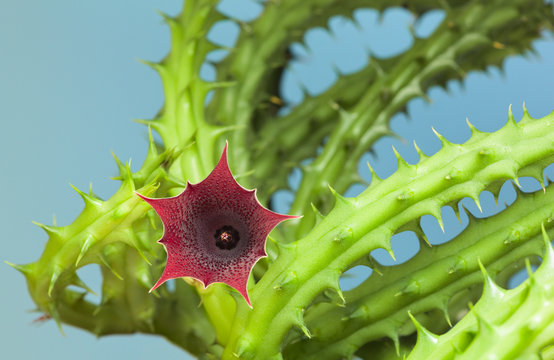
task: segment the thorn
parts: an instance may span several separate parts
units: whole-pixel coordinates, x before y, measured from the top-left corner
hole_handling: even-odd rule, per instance
[[[353,238],[353,231],[351,227],[348,227],[345,229],[340,230],[337,234],[333,239],[334,242],[339,243],[349,240]]]
[[[94,206],[92,207],[97,208],[101,207],[102,203],[96,199],[85,193],[70,183],[70,186],[80,195],[83,200],[85,204],[85,207],[90,206]]]
[[[530,263],[529,258],[525,258],[525,265],[526,269],[529,279],[532,279],[533,277],[533,271]]]
[[[345,321],[347,320],[360,318],[361,319],[365,319],[368,317],[369,311],[367,305],[363,305],[357,308],[347,316],[343,317],[341,320]]]
[[[168,25],[177,24],[177,20],[174,18],[163,12],[159,10],[156,10],[156,11],[163,19]]]
[[[29,267],[30,264],[26,265],[19,265],[6,261],[4,261],[5,263],[21,273],[25,276],[29,275],[31,273],[31,269]]]
[[[339,280],[340,276],[342,272],[337,270],[333,275],[330,282],[327,286],[328,286],[328,289],[337,294],[337,295],[339,299],[340,303],[335,302],[333,297],[329,297],[330,300],[333,300],[333,304],[334,303],[340,307],[344,307],[346,305],[346,301],[343,293],[340,287]]]
[[[125,172],[125,167],[118,157],[116,155],[113,150],[111,152],[112,156],[114,159],[118,168],[119,174],[119,176],[117,177],[112,177],[112,179],[116,179],[123,180]]]
[[[454,205],[452,208],[456,216],[459,223],[463,225],[461,218],[461,213],[463,210],[465,214],[465,209],[462,204],[461,206],[461,210],[458,206]]]
[[[389,246],[384,248],[388,253],[390,255],[394,262],[396,262],[396,259],[393,251],[391,246],[390,245],[390,239],[389,241]]]
[[[469,196],[475,203],[477,207],[480,212],[480,213],[484,213],[483,212],[480,202],[479,197],[479,191],[476,191],[473,195],[469,195]]]
[[[512,110],[512,104],[510,104],[509,107],[509,111],[507,125],[516,125],[517,127],[517,124],[513,115]]]
[[[155,120],[143,119],[132,119],[133,122],[140,124],[145,125],[154,129],[155,130],[159,133],[163,132],[164,130],[163,123],[159,121]]]
[[[419,162],[420,162],[425,159],[429,157],[420,149],[415,140],[414,139],[413,144],[415,149],[419,157]]]
[[[397,357],[398,356],[400,356],[400,346],[398,333],[395,331],[393,331],[393,332],[386,335],[393,341]]]
[[[98,296],[96,292],[95,292],[89,287],[84,283],[84,281],[75,274],[72,283],[74,285],[80,287],[90,293],[96,296]]]
[[[501,299],[504,295],[505,291],[496,284],[490,276],[486,270],[479,257],[478,260],[478,264],[480,268],[483,278],[483,293],[482,298],[488,298],[497,300]]]
[[[408,311],[408,314],[414,325],[416,329],[417,333],[417,341],[416,346],[419,344],[436,344],[438,341],[438,336],[437,336],[429,331],[422,325],[417,320],[411,313],[412,312]]]
[[[64,228],[58,227],[48,226],[44,224],[33,221],[32,222],[33,224],[41,228],[46,232],[49,237],[50,238],[54,238],[56,237],[61,238],[60,230]]]
[[[60,316],[54,303],[55,302],[49,302],[48,306],[49,314],[55,321],[59,330],[63,337],[65,334],[62,327]]]
[[[444,224],[442,218],[441,210],[440,205],[439,206],[435,206],[430,208],[429,214],[433,216],[437,221],[443,233],[445,233]]]
[[[296,324],[301,330],[308,339],[312,339],[312,336],[304,321],[303,317],[304,309],[300,308],[296,310]]]
[[[99,256],[102,262],[112,273],[112,274],[120,280],[123,280],[123,278],[109,263],[106,257],[103,253],[100,253]]]
[[[61,267],[55,264],[53,267],[52,273],[49,284],[48,291],[47,293],[50,298],[52,297],[52,294],[55,284],[59,278],[62,272],[63,271]]]
[[[445,233],[444,224],[441,216],[440,215],[437,219],[439,225],[443,233]]]
[[[439,310],[443,313],[445,320],[449,326],[450,327],[452,327],[453,326],[451,321],[448,309],[448,298],[445,302],[444,300],[443,302],[439,308]]]
[[[448,271],[449,274],[451,274],[455,273],[459,271],[463,271],[467,270],[467,263],[465,259],[461,257],[458,256],[456,260],[456,263],[452,265]]]
[[[480,202],[478,198],[474,199],[475,203],[478,208],[480,212],[480,213],[484,213],[483,212]]]
[[[476,133],[480,133],[480,132],[474,125],[470,123],[469,119],[466,116],[466,122],[472,133],[472,135]]]
[[[295,271],[290,271],[281,275],[278,280],[276,285],[272,288],[277,291],[280,291],[289,286],[297,282],[297,275]]]
[[[250,343],[247,339],[241,339],[240,338],[233,354],[236,358],[241,359],[244,354],[253,352],[252,351],[252,347]]]
[[[367,256],[367,261],[368,265],[367,266],[380,276],[383,276],[383,272],[381,270],[381,266],[370,254],[368,255]]]
[[[157,72],[161,75],[165,70],[163,64],[157,63],[150,61],[138,58],[137,57],[137,61],[151,68]]]
[[[397,196],[397,200],[401,201],[405,201],[410,199],[414,197],[414,193],[411,191],[407,191]]]
[[[420,290],[420,285],[418,281],[416,280],[411,279],[408,283],[408,284],[403,287],[403,289],[398,292],[394,295],[396,297],[406,295],[412,295],[419,294],[421,289]]]
[[[422,231],[420,234],[419,238],[421,238],[427,247],[430,248],[432,247],[432,245],[428,239],[425,233]]]
[[[446,146],[450,144],[450,142],[444,137],[439,133],[438,132],[434,127],[431,127],[432,130],[437,137],[440,141],[443,146]]]
[[[137,251],[139,255],[148,265],[152,265],[152,264],[147,257],[146,257],[144,252],[140,249],[138,244],[135,243],[135,248]]]
[[[521,185],[517,176],[518,175],[514,175],[512,179],[511,179],[517,187],[521,190]]]
[[[523,119],[521,120],[528,120],[532,119],[526,107],[525,100],[523,103]]]
[[[314,204],[315,203],[311,202],[312,211],[313,211],[316,218],[316,223],[318,223],[324,218],[320,211],[317,208]]]
[[[366,163],[371,175],[371,185],[375,185],[381,182],[382,180],[376,173],[368,161],[367,163]]]
[[[134,180],[132,176],[131,165],[131,159],[126,163],[125,168],[125,174],[123,178],[124,184],[125,182],[129,183],[127,184],[131,192],[135,192],[136,189],[135,186]]]
[[[398,152],[394,145],[393,144],[392,149],[396,157],[398,162],[398,167],[400,171],[401,168],[405,168],[409,167],[409,165],[402,157]]]
[[[335,206],[340,205],[346,205],[349,207],[353,207],[354,205],[352,201],[352,200],[349,199],[344,197],[335,191],[335,190],[329,183],[328,186],[332,194],[335,199]]]
[[[89,249],[90,247],[95,241],[96,240],[92,234],[89,234],[85,240],[82,245],[78,256],[75,262],[75,267],[77,268],[82,259],[85,255]]]
[[[156,214],[154,210],[152,209],[147,212],[147,216],[149,220],[150,224],[155,231],[157,228],[156,222],[159,218]]]
[[[506,245],[510,245],[510,244],[518,242],[521,238],[521,234],[519,230],[517,229],[513,229],[503,243]]]
[[[152,156],[154,157],[158,155],[158,153],[155,141],[153,137],[152,131],[152,127],[150,123],[148,125],[148,138],[149,144],[148,153],[153,155]]]

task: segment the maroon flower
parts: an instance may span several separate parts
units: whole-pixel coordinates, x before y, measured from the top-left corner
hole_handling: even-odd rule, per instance
[[[248,190],[239,185],[232,176],[227,161],[227,144],[216,167],[206,179],[196,184],[187,183],[185,190],[180,194],[171,198],[153,199],[137,194],[152,206],[160,217],[164,225],[164,233],[159,242],[164,245],[168,255],[167,264],[161,277],[151,290],[155,289],[167,280],[182,277],[192,277],[199,280],[206,286],[218,282],[225,283],[238,291],[250,305],[246,286],[249,275],[255,263],[261,258],[267,256],[265,249],[266,238],[271,230],[282,221],[297,217],[288,215],[277,214],[265,208],[258,202],[254,190]]]

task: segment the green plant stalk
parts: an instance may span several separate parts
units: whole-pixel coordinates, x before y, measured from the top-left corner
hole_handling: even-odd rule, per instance
[[[204,178],[214,165],[222,143],[221,135],[226,131],[239,131],[246,141],[234,144],[237,154],[231,156],[237,158],[246,151],[251,136],[240,123],[240,119],[247,120],[246,109],[240,118],[221,125],[214,121],[206,121],[204,114],[204,100],[210,90],[233,85],[227,82],[206,83],[197,76],[206,53],[217,48],[204,39],[207,31],[222,16],[213,9],[213,0],[186,1],[184,12],[177,18],[166,17],[172,33],[172,51],[160,64],[148,63],[161,75],[167,103],[155,120],[145,122],[159,133],[167,150],[159,155],[151,137],[148,156],[140,170],[134,174],[118,160],[122,188],[107,202],[79,191],[85,202],[85,208],[73,224],[63,227],[41,225],[50,236],[45,251],[37,262],[26,265],[13,265],[27,277],[30,293],[39,308],[60,322],[69,323],[99,334],[142,332],[163,334],[171,341],[198,355],[211,351],[217,355],[221,351],[211,346],[215,340],[224,345],[230,340],[227,351],[237,344],[238,333],[229,331],[230,318],[234,315],[235,303],[225,287],[213,286],[206,292],[201,292],[203,308],[197,308],[200,299],[192,288],[180,280],[174,293],[162,286],[153,296],[147,292],[163,265],[163,250],[152,241],[160,236],[159,222],[151,210],[134,195],[135,189],[143,194],[160,196],[179,193],[186,180],[196,182]],[[294,323],[308,331],[302,322],[302,312],[321,284],[338,290],[339,274],[350,265],[355,252],[380,245],[391,250],[386,238],[403,219],[399,217],[386,222],[392,228],[376,244],[354,246],[360,234],[368,233],[378,221],[365,225],[361,215],[362,208],[374,206],[372,196],[360,196],[354,204],[335,195],[342,203],[334,208],[338,218],[327,217],[306,241],[280,247],[281,254],[268,273],[253,290],[262,289],[262,285],[281,294],[272,300],[262,300],[272,305],[267,318],[271,320],[279,306],[285,305],[284,318],[278,322],[274,332],[278,336]],[[485,152],[479,155],[480,163],[453,183],[464,186],[461,192],[450,194],[454,198],[465,193],[474,195],[497,177],[514,177],[519,168],[534,171],[542,161],[549,160],[550,146],[530,151],[541,159],[534,162],[529,156],[515,166],[515,172],[501,173],[508,168],[492,169],[493,164],[499,164],[498,154]],[[308,261],[305,269],[301,253],[293,254],[298,248],[306,253],[308,242],[325,238],[328,234],[339,240],[341,250],[335,256],[344,255],[337,264],[330,263],[331,272],[307,281],[330,256]],[[78,268],[92,263],[101,265],[103,280],[102,302],[97,306],[85,300],[84,295],[91,290],[75,275]],[[237,354],[249,354],[253,320],[260,316],[260,310],[254,310],[246,323],[235,321],[234,329],[245,328],[247,336],[239,345]],[[422,211],[421,206],[430,202],[422,199],[417,209],[407,194],[401,194],[406,203],[398,207],[417,213]],[[297,293],[296,285],[302,285],[296,300],[301,306],[287,304],[282,295]],[[279,273],[289,264],[302,267],[299,282],[296,271]],[[439,198],[433,205],[433,214],[451,199]],[[249,312],[240,301],[236,319]],[[317,251],[328,256],[332,246],[327,244]],[[483,176],[479,184],[472,183],[467,176]],[[275,339],[271,339],[266,355],[276,349]],[[352,227],[341,228],[341,220],[352,220]],[[83,287],[85,293],[70,290],[69,285]],[[425,193],[413,198],[419,201],[429,194]],[[240,111],[248,96],[238,102]],[[239,91],[240,96],[248,95],[249,91]],[[433,190],[444,190],[435,184]],[[515,145],[528,145],[522,140]],[[272,285],[271,279],[281,280]],[[212,323],[207,322],[205,310]],[[327,228],[331,233],[321,233]],[[450,147],[450,154],[457,152]]]
[[[283,245],[279,256],[250,293],[254,309],[238,307],[229,343],[226,348],[223,358],[268,358],[280,356],[280,342],[292,326],[297,325],[308,335],[303,318],[303,312],[317,294],[329,288],[340,293],[338,278],[348,266],[374,249],[381,248],[391,251],[390,238],[400,227],[430,213],[442,223],[439,208],[467,196],[478,202],[478,195],[483,190],[507,179],[517,179],[519,171],[526,171],[526,175],[533,174],[542,180],[542,162],[554,159],[554,113],[540,120],[532,120],[527,113],[518,125],[510,115],[507,126],[493,134],[480,133],[474,129],[472,138],[463,145],[452,144],[440,137],[444,147],[431,158],[421,160],[417,165],[409,165],[399,157],[399,170],[385,181],[373,184],[357,198],[346,199],[334,192],[337,204],[327,217],[304,238],[288,245]]]
[[[345,2],[338,0],[310,0],[304,1],[282,0],[268,2],[262,14],[252,23],[240,23],[243,30],[235,46],[227,58],[217,65],[218,80],[223,81],[233,81],[235,85],[221,91],[216,92],[208,108],[208,118],[214,118],[224,124],[234,124],[239,126],[230,139],[233,144],[249,144],[259,137],[252,134],[252,129],[258,127],[260,121],[268,122],[264,117],[258,116],[259,111],[274,114],[276,106],[280,107],[282,103],[277,92],[282,72],[288,60],[287,47],[295,41],[300,41],[308,29],[320,26],[326,26],[329,19],[333,16],[351,16],[353,11],[361,7],[370,7],[381,11],[388,7],[405,5],[403,1],[359,0]],[[249,145],[230,153],[230,163],[239,175],[250,174],[257,180],[258,167],[253,174]],[[417,16],[432,8],[440,8],[449,2],[438,1],[412,1],[407,7]],[[249,187],[262,183],[246,177],[241,180]],[[260,193],[262,202],[267,200],[265,191]],[[273,162],[273,168],[279,168],[278,162]],[[294,133],[296,127],[287,129]]]
[[[271,113],[268,120],[263,120],[261,129],[253,147],[257,160],[272,158],[278,154],[283,163],[294,159],[299,161],[315,155],[322,138],[318,137],[312,141],[314,128],[333,125],[337,117],[336,110],[337,106],[349,110],[358,102],[368,86],[375,82],[377,77],[388,74],[403,57],[416,58],[420,63],[426,59],[415,49],[425,46],[427,39],[415,39],[414,44],[409,52],[387,59],[379,59],[371,58],[367,67],[355,74],[343,76],[329,89],[322,94],[314,97],[307,96],[301,104],[291,110],[291,113],[281,118],[276,118]],[[489,65],[501,66],[504,58],[509,55],[521,53],[530,48],[531,41],[539,37],[541,27],[551,27],[552,21],[548,5],[542,3],[542,11],[529,7],[518,9],[525,21],[517,22],[506,27],[501,24],[492,29],[486,29],[489,36],[495,35],[498,39],[497,47],[476,47],[457,60],[460,68],[457,72],[443,69],[429,82],[421,84],[423,90],[433,85],[444,86],[448,79],[463,77],[468,71],[475,69],[483,70]],[[443,24],[447,24],[447,31],[459,34],[460,29],[454,25],[462,21],[456,18],[469,6],[480,4],[475,2],[468,4],[449,4],[446,8],[447,16]],[[262,161],[256,161],[256,168],[265,169]],[[310,134],[310,146],[305,146],[306,136]],[[300,148],[302,156],[296,156],[300,144],[304,145]],[[428,41],[434,41],[438,38],[435,33]],[[293,134],[289,134],[291,129],[295,129]],[[382,94],[387,96],[390,101],[390,94]],[[414,15],[418,16],[418,11],[414,11]],[[284,186],[282,180],[280,187]]]
[[[160,134],[165,148],[177,148],[181,150],[182,154],[179,159],[170,169],[170,175],[176,177],[182,181],[199,182],[212,170],[220,151],[215,143],[219,136],[228,129],[209,124],[204,119],[204,101],[207,93],[211,90],[221,86],[229,86],[225,83],[208,83],[199,78],[200,67],[207,53],[218,48],[205,38],[208,29],[216,22],[224,17],[213,8],[218,1],[212,0],[195,0],[185,2],[184,9],[178,17],[174,18],[163,16],[171,31],[171,50],[167,57],[159,63],[144,62],[158,72],[161,79],[166,101],[162,110],[155,119],[147,121],[143,120],[138,121],[149,125]],[[177,193],[180,189],[176,189],[172,192]]]
[[[431,330],[439,333],[443,333],[449,330],[452,326],[451,324],[460,320],[467,312],[468,304],[477,302],[482,292],[481,282],[479,285],[471,287],[455,295],[451,300],[448,307],[449,315],[449,319],[447,320],[442,310],[435,310],[422,314],[418,314],[418,320],[425,326],[429,326]],[[364,359],[373,359],[376,352],[382,353],[382,359],[391,359],[400,360],[405,358],[413,348],[416,342],[417,336],[414,329],[413,322],[408,322],[405,326],[401,328],[400,337],[398,343],[391,339],[386,337],[366,343],[354,353]]]
[[[302,167],[303,176],[290,211],[294,214],[305,214],[296,229],[296,238],[300,238],[312,228],[315,220],[310,210],[310,202],[326,211],[333,202],[326,190],[328,183],[341,193],[360,179],[357,173],[359,159],[377,139],[389,133],[388,120],[414,97],[426,97],[425,90],[435,84],[445,85],[448,79],[461,77],[469,70],[486,68],[489,64],[499,64],[508,54],[521,52],[529,47],[531,40],[539,37],[540,31],[551,11],[549,6],[540,1],[532,2],[515,0],[510,2],[501,1],[468,4],[461,9],[449,11],[443,24],[428,39],[420,39],[409,52],[405,53],[389,72],[380,76],[368,89],[353,108],[341,112],[339,119],[323,149],[312,163]],[[476,51],[478,56],[467,56]]]
[[[183,12],[176,18],[164,16],[171,32],[171,51],[161,63],[147,63],[157,71],[161,78],[166,101],[160,114],[153,120],[142,122],[153,128],[159,133],[166,148],[177,148],[183,151],[177,162],[169,169],[168,176],[175,179],[182,184],[186,181],[193,183],[203,180],[211,171],[215,165],[222,147],[218,140],[221,135],[234,129],[233,125],[226,127],[208,123],[204,116],[204,105],[207,94],[211,90],[232,85],[226,82],[209,83],[200,78],[200,68],[207,53],[218,48],[204,37],[213,24],[224,17],[215,10],[216,0],[204,1],[185,1]],[[230,323],[235,310],[235,302],[226,287],[220,284],[215,284],[208,290],[204,290],[202,284],[193,281],[202,299],[202,305],[215,328],[220,342],[224,343],[229,330]],[[183,187],[175,187],[169,191],[169,195],[175,195],[182,191]],[[241,144],[234,144],[231,151],[240,151]]]
[[[415,348],[407,358],[412,360],[423,359],[473,359],[477,358],[514,359],[539,359],[544,348],[554,342],[553,330],[554,312],[551,303],[554,293],[554,250],[547,234],[543,229],[545,253],[541,266],[535,273],[530,274],[530,278],[513,290],[505,290],[494,283],[483,266],[484,289],[482,297],[466,316],[448,332],[440,337],[429,332],[414,319],[418,334],[418,338]]]
[[[26,276],[30,295],[40,311],[55,319],[59,326],[64,322],[90,331],[99,336],[108,334],[141,332],[163,334],[170,340],[196,354],[204,354],[215,337],[211,325],[206,321],[202,309],[189,305],[176,312],[174,308],[176,303],[182,304],[186,300],[198,305],[199,299],[188,289],[181,289],[181,293],[171,294],[163,287],[155,296],[147,292],[154,283],[151,272],[161,273],[161,268],[149,266],[150,259],[157,263],[162,255],[151,240],[152,234],[158,234],[149,221],[150,208],[135,195],[135,191],[150,195],[158,189],[157,182],[165,178],[163,187],[174,186],[167,178],[167,169],[180,155],[173,148],[159,153],[151,135],[149,149],[143,165],[137,172],[131,173],[129,164],[124,165],[116,158],[120,173],[121,187],[109,200],[103,201],[95,196],[92,191],[88,194],[76,189],[85,202],[85,208],[71,225],[60,227],[39,224],[49,236],[44,252],[38,261],[24,265],[12,265]],[[101,303],[97,305],[85,300],[85,294],[93,292],[77,275],[77,269],[92,264],[101,265],[103,278]],[[83,292],[72,290],[69,284],[82,288]],[[176,327],[180,329],[177,335],[172,332]],[[166,324],[170,319],[175,323],[171,325]]]
[[[552,218],[554,214],[554,192],[551,185],[545,195],[542,191],[532,194],[520,194],[514,204],[504,212],[487,219],[471,218],[468,229],[447,243],[431,248],[426,245],[408,262],[392,267],[379,266],[372,276],[354,290],[344,293],[347,305],[339,308],[334,304],[320,303],[310,308],[305,317],[306,324],[314,338],[291,345],[290,355],[285,351],[286,358],[329,359],[350,355],[365,343],[384,337],[391,337],[394,343],[398,344],[398,336],[408,320],[408,310],[414,316],[436,310],[443,313],[449,323],[450,312],[449,305],[454,295],[481,282],[478,260],[487,267],[492,276],[521,259],[533,255],[542,255],[543,247],[541,224],[546,220],[545,225],[550,233],[554,234]],[[328,323],[337,324],[329,328]]]

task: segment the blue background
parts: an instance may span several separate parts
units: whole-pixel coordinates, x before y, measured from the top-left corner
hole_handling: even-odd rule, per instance
[[[181,0],[125,2],[104,0],[91,2],[64,0],[38,1],[5,1],[0,2],[0,117],[1,131],[0,184],[2,190],[0,259],[16,263],[26,263],[36,260],[42,252],[47,235],[31,224],[32,220],[50,224],[54,213],[59,224],[69,224],[83,207],[81,201],[67,183],[86,190],[91,181],[96,193],[105,198],[114,193],[119,184],[109,178],[117,173],[110,149],[123,160],[132,158],[135,169],[146,155],[146,129],[130,119],[152,117],[162,105],[164,96],[156,73],[137,62],[137,58],[158,61],[168,52],[170,34],[155,10],[177,14],[181,6]],[[408,104],[409,117],[398,115],[391,120],[392,129],[407,140],[405,144],[386,137],[375,144],[377,157],[368,156],[361,160],[370,162],[382,178],[389,175],[397,168],[391,144],[411,163],[418,159],[411,144],[414,138],[427,155],[436,152],[441,145],[431,132],[431,125],[450,140],[461,143],[469,138],[470,133],[465,123],[466,116],[481,130],[494,131],[506,123],[508,107],[511,103],[517,120],[522,115],[521,104],[525,101],[532,116],[542,117],[554,109],[554,40],[548,35],[533,44],[539,56],[513,57],[506,61],[503,75],[496,68],[484,73],[470,73],[463,88],[457,83],[448,84],[449,92],[436,88],[430,90],[431,105],[417,99]],[[22,359],[117,359],[124,358],[147,359],[157,356],[183,357],[182,351],[161,338],[143,335],[106,337],[98,340],[91,334],[65,325],[66,336],[61,336],[53,322],[32,324],[38,314],[26,312],[33,308],[23,277],[5,264],[0,264],[2,284],[0,312],[0,343],[3,357]],[[368,53],[385,58],[403,51],[411,45],[408,27],[415,20],[401,8],[387,11],[381,23],[377,23],[377,13],[369,10],[358,11],[355,17],[362,26],[358,27],[342,17],[329,21],[329,30],[317,29],[308,32],[303,43],[291,48],[298,59],[291,64],[283,80],[283,98],[292,106],[303,99],[300,83],[313,95],[321,92],[336,80],[336,71],[350,73],[364,66]],[[446,235],[441,233],[435,220],[425,216],[423,223],[434,244],[450,238],[462,228],[452,214],[445,210]],[[220,9],[241,20],[251,20],[261,11],[260,5],[244,0],[229,0],[220,4]],[[232,47],[238,31],[237,24],[225,20],[208,34],[215,41]],[[401,234],[392,239],[398,262],[404,261],[418,249],[417,241],[408,234]],[[444,15],[435,10],[414,24],[417,36],[428,36]],[[279,210],[286,211],[292,193],[283,191],[278,197]],[[82,275],[98,290],[99,284],[96,271],[92,269]],[[482,194],[486,214],[497,212],[488,194]],[[341,282],[346,289],[367,275],[356,271],[353,278]],[[393,264],[388,254],[378,250],[374,253],[383,264]],[[514,195],[508,186],[502,190],[504,201],[513,202]],[[528,190],[537,190],[537,182],[522,180]],[[202,76],[214,77],[212,67],[205,65]],[[293,188],[298,183],[299,173],[293,172],[290,180]],[[466,207],[478,215],[475,205],[465,198]],[[354,187],[348,193],[355,196],[362,187]]]

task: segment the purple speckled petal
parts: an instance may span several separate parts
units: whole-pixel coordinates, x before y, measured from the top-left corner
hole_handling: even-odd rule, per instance
[[[164,245],[168,255],[167,264],[161,277],[151,291],[170,279],[182,277],[192,277],[199,280],[206,286],[218,282],[225,283],[238,291],[251,307],[246,286],[249,275],[255,263],[261,258],[266,256],[265,245],[268,234],[276,225],[285,220],[298,217],[278,214],[263,207],[258,201],[255,195],[255,190],[247,190],[236,182],[228,166],[226,145],[217,165],[207,178],[197,184],[188,183],[184,191],[175,197],[156,199],[139,196],[151,205],[161,218],[164,226],[164,233],[159,242]]]

